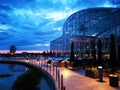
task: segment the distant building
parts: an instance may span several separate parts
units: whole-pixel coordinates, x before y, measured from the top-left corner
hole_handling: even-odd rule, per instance
[[[93,43],[95,44],[95,48],[97,52],[97,40],[100,39],[102,40],[102,52],[103,52],[105,57],[109,58],[110,36],[111,33],[115,34],[117,43],[115,44],[120,45],[120,8],[89,8],[91,9],[87,9],[79,11],[75,13],[68,17],[63,26],[63,32],[62,36],[50,42],[50,50],[52,50],[58,52],[60,51],[61,52],[65,54],[69,54],[70,52],[70,48],[71,42],[74,42],[74,50],[76,55],[81,57],[83,56],[87,58],[92,58],[92,50],[94,49],[93,47]]]
[[[63,37],[60,37],[50,42],[50,50],[54,51],[55,52],[62,52],[63,50]]]

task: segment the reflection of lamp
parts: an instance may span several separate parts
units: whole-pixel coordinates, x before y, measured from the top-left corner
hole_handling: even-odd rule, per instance
[[[103,82],[103,78],[102,71],[102,66],[98,66],[99,74],[99,82]]]

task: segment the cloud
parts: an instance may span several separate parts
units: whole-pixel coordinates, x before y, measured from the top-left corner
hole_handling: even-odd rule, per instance
[[[111,2],[107,1],[102,5],[105,7],[112,7],[110,6],[115,7],[117,6],[111,4]]]
[[[16,47],[20,50],[48,50],[50,45],[50,41],[51,41],[61,36],[62,35],[62,31],[63,25],[65,21],[67,18],[68,17],[75,12],[84,9],[94,7],[100,7],[105,6],[103,7],[117,6],[112,4],[106,0],[18,0],[10,0],[12,1],[6,0],[1,0],[0,3],[0,49],[9,49],[10,45],[16,45]]]
[[[8,5],[4,4],[1,4],[0,2],[0,10],[8,12],[9,11],[13,10],[13,8]]]
[[[2,24],[0,24],[0,30],[7,30],[12,26]]]
[[[0,32],[0,39],[1,41],[0,42],[4,42],[4,40],[11,38],[11,35],[6,32]]]
[[[120,5],[120,0],[109,0],[112,4],[119,5]]]
[[[46,19],[51,19],[56,22],[57,21],[65,19],[71,14],[76,11],[78,10],[73,11],[75,10],[70,10],[68,11],[51,11],[46,14]]]

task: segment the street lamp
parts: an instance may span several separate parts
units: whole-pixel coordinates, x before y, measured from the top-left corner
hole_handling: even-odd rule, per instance
[[[102,66],[98,66],[99,74],[99,82],[103,82],[103,78],[102,69],[103,67]]]

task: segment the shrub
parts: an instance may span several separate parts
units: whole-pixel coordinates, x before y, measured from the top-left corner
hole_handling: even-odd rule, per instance
[[[86,68],[85,71],[85,75],[89,77],[96,78],[98,78],[98,72],[97,67],[93,67],[91,68]]]
[[[31,69],[25,73],[17,78],[17,79],[13,84],[13,90],[36,90],[36,86],[40,83],[42,75],[41,71],[35,69]]]

